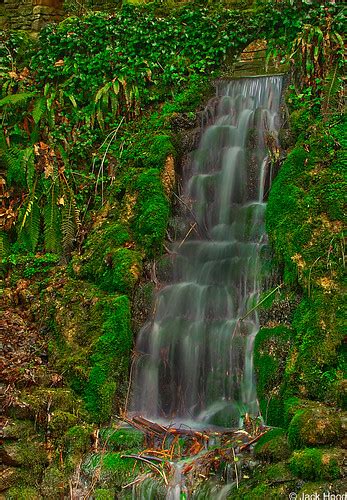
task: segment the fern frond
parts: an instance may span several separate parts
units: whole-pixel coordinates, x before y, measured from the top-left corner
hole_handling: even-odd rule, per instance
[[[105,129],[104,128],[104,120],[102,111],[100,107],[99,107],[96,112],[96,117],[101,130]]]
[[[31,190],[33,186],[36,171],[35,170],[35,160],[33,148],[34,147],[30,146],[23,151],[23,154],[21,158],[21,165],[22,169],[26,172],[26,179],[29,190]]]
[[[18,237],[19,243],[23,245],[27,250],[31,251],[35,251],[39,239],[40,233],[40,209],[38,204],[36,198],[32,198],[28,203],[23,216],[21,225],[19,231]]]
[[[0,100],[0,107],[7,105],[12,105],[23,104],[28,100],[35,96],[36,94],[32,92],[25,92],[27,93],[22,93],[12,94],[8,95]]]
[[[34,106],[32,113],[33,121],[34,119],[35,124],[38,124],[46,111],[47,111],[47,102],[45,97],[40,97],[35,101]]]
[[[62,239],[63,249],[65,253],[70,252],[73,246],[74,241],[76,232],[75,219],[73,202],[71,197],[69,197],[66,202],[63,208],[62,213],[61,229],[62,235]]]
[[[46,201],[43,214],[44,228],[44,243],[46,251],[54,253],[59,253],[60,249],[60,245],[61,233],[60,234],[61,217],[57,202],[58,202],[58,192],[57,185],[53,184],[50,191]]]
[[[322,95],[322,111],[323,115],[328,115],[331,108],[332,112],[338,108],[338,104],[339,96],[342,86],[342,81],[338,73],[338,67],[337,63],[330,73],[326,77]]]
[[[6,150],[2,156],[2,158],[5,168],[7,171],[7,181],[8,185],[16,185],[22,187],[26,187],[26,175],[25,166],[23,169],[23,160],[24,154],[26,150],[21,150],[15,147],[13,147]]]
[[[8,235],[4,232],[6,231],[0,231],[0,263],[1,265],[1,261],[8,255],[9,249]]]

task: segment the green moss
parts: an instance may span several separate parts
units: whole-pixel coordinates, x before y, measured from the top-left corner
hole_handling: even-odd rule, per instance
[[[95,499],[96,500],[114,500],[116,497],[115,490],[107,489],[101,489],[99,488],[95,490],[93,495]]]
[[[5,495],[6,500],[39,500],[42,498],[38,490],[35,488],[23,486],[24,487],[18,486],[17,487],[13,487],[8,490]]]
[[[90,447],[91,441],[91,435],[93,431],[93,426],[85,424],[77,425],[70,428],[68,430],[65,434],[64,439],[65,446],[68,451],[73,453],[75,452],[84,453],[88,451]]]
[[[289,468],[295,475],[303,479],[309,480],[336,479],[341,476],[341,471],[338,463],[339,461],[339,454],[333,450],[326,450],[314,448],[307,448],[302,450],[294,452],[293,456],[289,462]]]
[[[147,160],[145,163],[146,167],[161,169],[164,165],[166,159],[170,154],[174,155],[175,151],[171,141],[171,137],[168,135],[157,135],[153,137],[149,137],[151,143],[149,147]]]
[[[271,483],[273,481],[280,480],[284,480],[288,481],[292,479],[293,477],[291,472],[288,466],[287,462],[281,462],[279,463],[273,464],[265,468],[262,472],[261,476],[269,482]]]
[[[338,123],[331,128],[322,128],[321,124],[316,124],[309,139],[304,144],[302,140],[288,156],[284,162],[274,182],[270,194],[266,214],[266,226],[278,258],[285,266],[285,282],[294,283],[296,278],[306,287],[309,279],[324,272],[324,261],[332,240],[339,239],[340,227],[332,222],[337,218],[342,218],[343,210],[343,193],[346,188],[346,181],[339,165],[341,161],[341,152],[334,134],[344,137],[346,133],[342,128],[343,124]],[[339,256],[337,247],[336,251],[329,254],[329,267],[340,275]],[[309,268],[314,264],[313,275]],[[321,252],[325,248],[325,255]],[[321,260],[316,262],[317,257]]]
[[[3,425],[2,432],[2,439],[24,439],[28,438],[36,433],[35,429],[34,422],[27,420],[12,420],[8,419],[8,421]]]
[[[87,241],[85,254],[83,256],[80,264],[76,260],[75,267],[79,277],[88,279],[94,282],[103,290],[111,292],[129,293],[138,279],[142,260],[140,253],[123,246],[130,240],[130,236],[126,229],[119,222],[112,223],[108,220],[92,232]]]
[[[291,454],[288,444],[287,438],[284,429],[272,429],[265,434],[257,443],[254,449],[254,453],[256,458],[266,461],[271,462],[276,462],[284,460],[288,458]]]
[[[323,406],[318,405],[314,407],[298,410],[295,414],[290,423],[288,430],[288,439],[290,444],[293,449],[300,448],[307,446],[315,446],[338,443],[342,435],[342,428],[341,419],[339,416]]]
[[[293,133],[297,138],[301,134],[306,133],[308,129],[312,122],[312,116],[309,110],[304,108],[292,112],[290,116],[290,123],[291,129]]]
[[[343,378],[344,362],[343,358],[340,354],[344,337],[343,328],[343,298],[339,294],[329,295],[315,293],[312,297],[304,299],[296,310],[293,321],[293,326],[296,330],[295,347],[297,354],[295,361],[292,365],[287,367],[287,374],[289,385],[298,388],[300,395],[306,398],[318,399],[336,404],[338,397],[335,387],[336,381]]]
[[[143,445],[144,439],[144,435],[140,432],[133,429],[112,429],[106,428],[100,430],[100,437],[110,451],[117,451],[135,449],[140,449]]]
[[[299,283],[305,297],[296,309],[292,322],[293,332],[293,341],[287,360],[283,380],[278,389],[285,399],[297,394],[300,398],[320,400],[330,404],[343,405],[342,386],[346,367],[343,343],[345,310],[343,288],[343,257],[341,249],[344,194],[346,187],[346,179],[343,164],[343,146],[346,142],[346,129],[344,120],[335,115],[330,123],[312,122],[309,132],[302,135],[292,152],[287,156],[272,186],[266,213],[266,226],[279,264],[283,269],[284,283],[295,288]]]
[[[96,421],[101,422],[107,421],[110,418],[115,401],[115,392],[120,390],[125,386],[128,367],[130,350],[132,345],[132,335],[130,327],[130,303],[128,297],[124,296],[119,296],[108,302],[107,307],[103,309],[104,315],[103,332],[97,341],[94,350],[91,360],[92,367],[85,392],[86,407]]]
[[[64,472],[58,466],[52,465],[45,470],[41,485],[41,490],[43,497],[56,500],[60,499],[68,489],[68,478]]]
[[[4,448],[4,452],[10,457],[12,461],[18,468],[18,482],[24,487],[36,487],[40,482],[45,469],[48,464],[48,456],[43,444],[39,441],[35,440],[27,440],[23,439],[11,444],[5,445]]]
[[[80,403],[74,396],[71,390],[66,388],[38,388],[34,390],[23,394],[23,401],[29,405],[33,414],[40,423],[42,415],[44,419],[47,413],[47,409],[49,406],[51,413],[56,410],[69,413],[74,413],[78,410]]]
[[[75,415],[61,410],[55,410],[51,415],[48,427],[51,433],[53,438],[58,438],[62,436],[69,428],[74,426],[79,418]]]
[[[131,481],[145,468],[132,459],[128,458],[122,458],[124,453],[106,452],[106,453],[94,454],[89,457],[87,461],[82,464],[82,472],[88,477],[92,478],[97,470],[99,475],[99,483],[101,487],[108,487],[111,485],[118,489]]]
[[[149,258],[156,254],[161,252],[162,246],[166,231],[169,215],[169,203],[164,191],[162,183],[160,179],[158,171],[153,168],[140,174],[137,178],[134,184],[134,188],[138,194],[135,209],[135,216],[132,222],[132,227],[134,235],[138,245],[144,249]]]
[[[275,328],[262,328],[258,333],[255,340],[254,353],[254,363],[257,379],[257,391],[260,407],[263,417],[269,425],[280,426],[284,424],[284,405],[281,392],[283,391],[281,385],[283,380],[284,368],[286,360],[291,343],[292,333],[288,328],[280,326]]]

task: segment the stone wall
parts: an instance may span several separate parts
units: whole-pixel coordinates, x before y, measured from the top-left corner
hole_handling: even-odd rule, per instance
[[[11,29],[19,29],[37,32],[46,24],[53,21],[58,21],[61,17],[63,13],[63,7],[62,9],[63,0],[4,0],[2,8],[0,11],[0,25],[5,26]]]

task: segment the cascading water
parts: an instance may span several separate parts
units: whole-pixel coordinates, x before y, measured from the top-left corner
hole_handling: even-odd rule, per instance
[[[205,425],[238,426],[241,414],[256,415],[258,411],[253,366],[253,342],[259,327],[256,310],[249,312],[257,302],[264,278],[261,257],[267,242],[264,226],[264,194],[271,181],[271,173],[267,156],[269,144],[272,148],[277,144],[278,118],[282,80],[280,76],[272,76],[237,80],[217,83],[217,96],[208,107],[209,113],[213,112],[184,181],[184,200],[191,216],[184,236],[173,245],[172,253],[173,281],[160,289],[156,297],[153,317],[140,332],[137,343],[138,359],[135,366],[131,414],[139,414],[151,420],[165,419],[177,425],[183,422],[195,427],[199,422]]]

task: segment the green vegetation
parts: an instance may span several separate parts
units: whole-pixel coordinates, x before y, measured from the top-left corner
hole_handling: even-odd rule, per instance
[[[290,129],[286,131],[288,151],[270,191],[266,222],[277,265],[283,272],[283,292],[302,299],[286,325],[268,323],[256,336],[254,357],[261,413],[269,425],[280,426],[261,438],[255,448],[255,456],[264,463],[235,494],[235,498],[285,498],[301,478],[305,481],[339,480],[341,473],[341,450],[323,447],[338,444],[342,436],[342,415],[344,377],[343,324],[343,276],[345,265],[344,213],[346,128],[341,105],[342,62],[341,47],[342,18],[339,5],[301,2],[260,0],[248,11],[229,8],[226,2],[151,2],[145,5],[125,5],[111,14],[99,13],[65,19],[61,24],[47,26],[36,41],[22,33],[3,33],[4,44],[0,48],[1,89],[0,180],[2,194],[0,244],[2,292],[38,324],[45,339],[42,369],[29,385],[17,385],[7,415],[16,419],[5,447],[19,468],[9,483],[6,498],[29,499],[67,495],[69,480],[79,463],[92,484],[99,484],[92,495],[97,499],[115,498],[123,485],[145,470],[121,456],[142,447],[143,435],[123,429],[104,429],[96,433],[96,427],[124,412],[132,342],[131,311],[134,288],[142,278],[149,260],[161,255],[170,214],[171,196],[176,184],[175,168],[182,154],[180,116],[196,126],[196,109],[212,93],[211,79],[229,73],[232,60],[250,41],[264,37],[268,43],[268,59],[291,61],[293,77],[286,92]],[[96,453],[85,459],[93,443]],[[277,301],[267,303],[270,310]]]
[[[289,466],[292,472],[299,477],[309,480],[316,480],[323,479],[332,480],[340,477],[341,473],[338,463],[338,458],[342,456],[338,451],[313,448],[308,448],[301,451],[294,452],[293,456],[289,462]]]
[[[292,341],[292,331],[288,328],[284,326],[278,326],[274,328],[262,328],[259,332],[256,337],[254,349],[254,364],[257,377],[257,389],[260,407],[262,413],[266,421],[270,425],[279,426],[283,425],[284,404],[283,397],[283,368],[289,352]]]
[[[254,450],[255,457],[262,460],[266,462],[279,462],[285,460],[289,458],[291,454],[288,443],[285,431],[284,429],[277,428],[269,431],[263,436],[260,439],[257,443]]]

